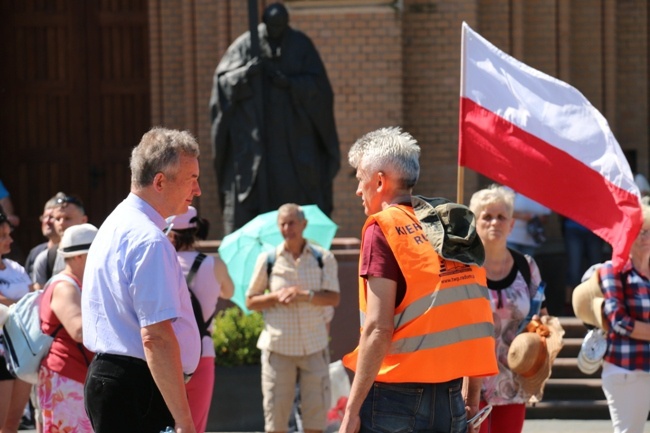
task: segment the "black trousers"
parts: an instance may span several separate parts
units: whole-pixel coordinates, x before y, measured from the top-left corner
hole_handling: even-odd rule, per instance
[[[164,401],[162,396],[154,381],[147,364],[143,360],[126,356],[107,354],[96,354],[89,367],[84,388],[85,408],[95,433],[159,433],[165,430],[167,426],[175,427],[174,420]]]

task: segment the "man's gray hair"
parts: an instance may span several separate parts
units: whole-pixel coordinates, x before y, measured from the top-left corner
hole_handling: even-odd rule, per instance
[[[144,134],[139,144],[132,151],[130,162],[132,187],[143,188],[152,184],[157,173],[162,173],[173,179],[179,166],[181,155],[198,158],[200,153],[198,143],[190,132],[175,130],[159,127],[155,127]]]
[[[420,169],[419,162],[420,148],[415,139],[408,133],[403,131],[398,127],[386,127],[370,132],[358,139],[351,148],[348,154],[349,164],[357,170],[363,161],[365,170],[374,173],[380,171],[396,175],[403,183],[405,188],[413,188],[417,182]]]
[[[491,184],[488,188],[477,191],[471,197],[469,205],[470,210],[478,217],[479,215],[486,206],[493,204],[503,204],[506,208],[509,218],[513,216],[514,208],[514,203],[515,193],[512,191],[504,187],[497,184]]]
[[[289,214],[294,213],[300,221],[305,221],[305,215],[303,210],[301,206],[294,203],[287,203],[280,206],[278,210],[278,217],[283,214]]]

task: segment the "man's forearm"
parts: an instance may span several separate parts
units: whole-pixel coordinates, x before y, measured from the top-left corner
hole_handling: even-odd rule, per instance
[[[165,402],[177,425],[182,427],[184,431],[193,432],[194,428],[184,383],[184,379],[179,346],[170,321],[165,321],[141,329],[146,360],[154,380],[162,395]]]
[[[468,393],[466,397],[466,406],[472,407],[478,407],[480,402],[480,394],[483,381],[483,378],[471,378],[470,376],[469,380]]]
[[[381,366],[381,364],[389,349],[391,344],[392,332],[377,329],[366,332],[365,328],[359,342],[359,352],[355,374],[346,408],[347,411],[353,414],[358,414],[362,404],[375,380]]]

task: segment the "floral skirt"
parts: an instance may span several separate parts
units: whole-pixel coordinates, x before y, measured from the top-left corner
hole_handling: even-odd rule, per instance
[[[43,423],[43,433],[92,433],[93,429],[85,411],[84,402],[84,388],[83,384],[59,374],[41,366],[38,381],[38,398],[41,408]]]

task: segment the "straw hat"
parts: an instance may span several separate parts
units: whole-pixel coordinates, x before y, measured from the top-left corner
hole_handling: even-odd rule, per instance
[[[600,285],[597,268],[594,268],[591,276],[576,287],[573,292],[572,299],[572,303],[575,315],[585,323],[606,330],[608,329],[607,321],[603,318],[603,310],[604,296]]]
[[[517,335],[511,344],[508,353],[508,367],[517,374],[517,378],[522,388],[528,395],[533,396],[541,395],[545,383],[551,375],[551,367],[563,344],[562,339],[564,331],[556,317],[543,316],[541,322],[533,321],[526,327],[527,332]]]

